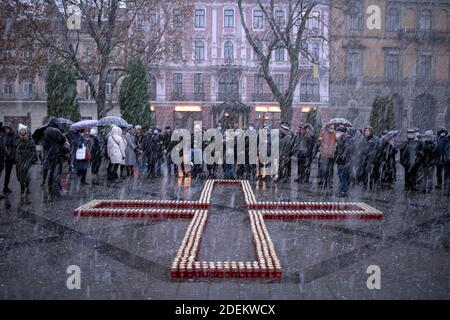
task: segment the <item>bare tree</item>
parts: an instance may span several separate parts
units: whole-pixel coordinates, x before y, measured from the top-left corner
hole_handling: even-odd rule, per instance
[[[182,35],[183,29],[176,26],[172,20],[172,14],[176,8],[177,19],[184,19],[191,11],[187,0],[79,0],[38,0],[34,1],[8,0],[21,10],[21,18],[28,24],[29,42],[44,48],[48,48],[54,55],[56,60],[60,60],[73,66],[79,79],[84,80],[88,85],[91,97],[96,101],[98,117],[103,117],[113,109],[112,98],[108,103],[107,82],[112,83],[112,91],[122,75],[129,57],[139,57],[154,62],[165,56],[172,47],[173,42]],[[81,23],[78,29],[76,19],[80,19]],[[155,15],[149,11],[154,9]]]
[[[245,17],[246,13],[244,7],[246,1],[237,0],[241,19],[247,40],[257,56],[261,67],[261,74],[267,82],[275,98],[280,105],[281,111],[281,120],[286,122],[291,123],[292,119],[292,106],[294,97],[294,93],[301,77],[300,62],[301,55],[316,64],[318,63],[317,58],[313,56],[303,44],[310,37],[321,38],[326,40],[323,34],[318,34],[310,35],[307,31],[307,21],[313,19],[321,19],[321,17],[315,17],[311,15],[313,9],[319,2],[315,0],[288,0],[284,1],[266,0],[256,0],[256,4],[263,13],[265,21],[265,32],[255,32],[249,27]],[[288,85],[284,91],[277,84],[271,71],[271,61],[272,53],[276,48],[281,48],[286,50],[288,54],[290,66]],[[286,18],[281,18],[275,14],[279,5],[287,8]],[[260,46],[262,42],[266,46]]]

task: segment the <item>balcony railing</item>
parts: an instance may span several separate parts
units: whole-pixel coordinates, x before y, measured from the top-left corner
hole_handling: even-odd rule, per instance
[[[412,42],[443,42],[450,41],[450,32],[442,31],[428,30],[430,31],[424,31],[413,29],[403,28],[398,31],[397,35],[399,40],[403,41]]]
[[[262,94],[252,94],[252,102],[276,102],[276,99],[274,95],[270,93],[264,93]]]
[[[171,97],[171,101],[206,101],[206,97],[205,93],[172,93]]]

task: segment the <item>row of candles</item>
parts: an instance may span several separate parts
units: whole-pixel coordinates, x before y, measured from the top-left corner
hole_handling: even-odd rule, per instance
[[[171,272],[171,278],[192,278],[194,277],[199,278],[203,277],[204,278],[281,278],[281,269],[279,270],[271,269],[257,262],[230,261],[218,262],[209,262],[205,261],[201,262],[189,262],[185,268],[176,268],[172,267]]]
[[[303,210],[299,211],[291,210],[284,210],[280,211],[270,210],[257,211],[267,219],[379,219],[383,218],[383,215],[378,213],[361,211],[341,210]]]
[[[256,202],[250,205],[250,209],[285,209],[308,210],[353,210],[351,211],[359,210],[363,211],[362,203],[326,202],[283,202],[285,201],[277,202]]]
[[[103,209],[91,209],[76,211],[75,214],[84,217],[90,216],[97,217],[155,217],[178,218],[190,218],[194,217],[196,210],[188,209],[127,209],[117,209],[105,208]]]
[[[128,207],[133,208],[137,207],[164,208],[200,208],[198,201],[191,201],[169,200],[114,200],[112,201],[103,201],[95,206],[95,208],[114,207]]]
[[[199,203],[207,204],[211,203],[210,202],[212,191],[214,184],[214,180],[207,180],[200,196]]]

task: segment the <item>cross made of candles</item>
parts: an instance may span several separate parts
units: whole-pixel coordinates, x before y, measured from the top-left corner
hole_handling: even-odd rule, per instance
[[[308,219],[383,219],[383,213],[361,202],[258,202],[248,180],[207,180],[198,201],[144,200],[94,200],[74,210],[74,215],[82,217],[89,217],[171,218],[192,219],[187,230],[170,269],[171,278],[280,278],[282,273],[280,262],[276,254],[274,246],[265,224],[265,219],[281,219],[285,220]],[[208,212],[212,192],[214,184],[221,185],[240,185],[243,191],[250,221],[257,261],[197,261],[202,236],[208,217]]]

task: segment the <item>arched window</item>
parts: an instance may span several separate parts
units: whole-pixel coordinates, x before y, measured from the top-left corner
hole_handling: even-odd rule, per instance
[[[391,8],[388,10],[387,23],[387,30],[390,31],[397,31],[400,25],[400,10],[397,8]]]
[[[430,10],[426,9],[421,12],[419,20],[419,30],[422,31],[430,31],[432,27],[432,13]]]
[[[309,74],[301,81],[300,88],[300,100],[303,102],[318,102],[320,101],[320,97],[319,82],[317,79],[314,79],[313,75]]]
[[[230,41],[226,41],[224,44],[224,55],[225,63],[231,63],[234,57],[234,50],[233,43]]]
[[[350,30],[361,30],[362,26],[362,5],[360,1],[353,1],[350,5],[350,7],[347,12],[347,29]]]
[[[239,98],[239,83],[238,78],[234,75],[230,73],[229,73],[222,75],[219,80],[219,99],[220,101],[231,100],[238,100]]]
[[[155,101],[157,96],[157,83],[156,78],[152,75],[150,73],[149,78],[149,100],[151,101]]]

